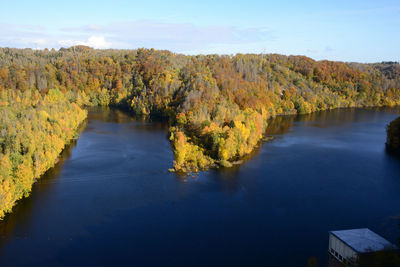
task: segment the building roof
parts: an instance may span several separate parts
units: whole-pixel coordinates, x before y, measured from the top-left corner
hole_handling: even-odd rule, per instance
[[[382,237],[367,228],[360,229],[356,229],[333,231],[328,232],[335,236],[353,249],[358,253],[362,253],[371,252],[377,251],[385,249],[396,249],[397,247]]]

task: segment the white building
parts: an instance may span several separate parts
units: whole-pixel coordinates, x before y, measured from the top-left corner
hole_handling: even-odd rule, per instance
[[[360,229],[356,229],[335,231],[329,231],[329,253],[340,262],[351,262],[357,260],[361,254],[370,253],[387,249],[396,249],[396,246],[395,246],[385,239],[367,228]]]

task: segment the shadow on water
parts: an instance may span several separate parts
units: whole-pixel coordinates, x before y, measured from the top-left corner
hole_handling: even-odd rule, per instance
[[[135,121],[141,118],[135,118],[129,115],[126,111],[110,107],[90,107],[86,110],[88,110],[88,119],[91,120],[95,120],[104,122],[123,123],[134,121]]]
[[[31,222],[37,199],[36,195],[40,194],[43,198],[50,192],[55,185],[65,161],[71,158],[72,149],[77,145],[78,140],[73,140],[68,144],[67,144],[59,156],[58,161],[53,167],[48,170],[33,184],[31,192],[29,196],[19,200],[13,208],[11,213],[7,214],[4,219],[0,223],[0,248],[10,239],[27,239],[28,237],[24,234],[20,235],[14,231],[17,224],[26,223]],[[77,130],[79,134],[85,129],[88,121],[86,119]]]

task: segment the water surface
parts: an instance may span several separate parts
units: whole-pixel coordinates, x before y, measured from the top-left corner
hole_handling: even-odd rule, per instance
[[[167,125],[160,123],[139,121],[118,110],[104,109],[90,111],[87,124],[78,141],[65,150],[59,163],[34,185],[31,196],[19,202],[11,214],[0,223],[0,266],[24,266],[49,265],[53,266],[122,265],[243,265],[306,266],[309,257],[317,257],[322,266],[327,262],[328,230],[369,227],[394,243],[400,232],[397,227],[400,220],[400,160],[387,155],[384,148],[386,125],[398,116],[396,109],[345,109],[300,116],[278,117],[271,122],[267,133],[276,139],[261,146],[239,167],[202,172],[194,177],[184,177],[168,172],[174,158],[167,135]]]

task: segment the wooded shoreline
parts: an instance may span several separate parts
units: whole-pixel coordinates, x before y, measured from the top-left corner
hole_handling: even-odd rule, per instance
[[[175,157],[173,171],[185,173],[196,172],[214,166],[230,167],[246,155],[252,152],[262,139],[270,118],[280,114],[306,114],[318,111],[349,107],[389,106],[400,105],[400,65],[394,61],[370,64],[318,61],[302,56],[288,56],[273,54],[202,55],[189,56],[151,49],[125,50],[97,50],[84,46],[77,46],[72,48],[56,50],[43,50],[0,48],[0,175],[0,217],[10,210],[17,200],[29,194],[33,181],[53,165],[65,144],[75,137],[76,130],[86,116],[85,106],[112,106],[128,110],[131,114],[147,118],[158,117],[168,121],[170,138]]]

